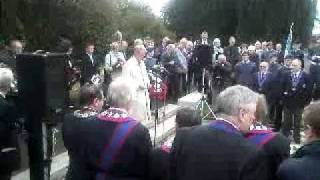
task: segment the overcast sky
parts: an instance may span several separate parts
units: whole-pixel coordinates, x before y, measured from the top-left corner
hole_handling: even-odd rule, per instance
[[[144,0],[144,2],[148,3],[151,7],[154,13],[155,14],[159,16],[161,15],[161,12],[160,12],[164,6],[169,0]]]

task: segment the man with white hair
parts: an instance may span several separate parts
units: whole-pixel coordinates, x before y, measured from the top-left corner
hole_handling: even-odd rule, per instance
[[[219,58],[217,57],[221,54],[223,54],[223,48],[221,48],[221,42],[219,38],[215,38],[213,42],[213,62],[214,62]]]
[[[248,132],[250,128],[255,122],[255,117],[256,107],[259,95],[248,88],[239,85],[230,87],[226,89],[218,95],[217,102],[218,118],[207,125],[200,126],[189,129],[178,130],[176,136],[171,153],[171,179],[180,180],[193,180],[197,179],[201,180],[208,179],[231,180],[244,179],[256,179],[263,180],[267,178],[265,167],[266,167],[265,160],[257,149],[244,138],[242,134]]]
[[[225,55],[223,54],[219,54],[218,57],[217,61],[214,63],[211,72],[212,70],[212,76],[213,80],[212,84],[213,94],[213,103],[214,103],[216,95],[226,88],[230,86],[232,82],[231,81],[232,66],[230,62],[228,62]]]
[[[145,56],[147,51],[144,45],[138,45],[136,46],[135,46],[133,55],[124,65],[122,71],[122,76],[127,77],[131,79],[136,82],[138,86],[136,99],[134,100],[134,104],[135,102],[137,107],[138,106],[144,108],[140,111],[143,111],[141,115],[142,116],[136,117],[140,120],[143,121],[150,120],[151,116],[150,107],[150,100],[148,90],[150,83],[146,68],[144,62]]]
[[[18,146],[18,141],[16,132],[17,114],[13,106],[7,102],[6,97],[7,93],[10,91],[13,80],[13,74],[11,70],[7,68],[0,68],[0,179],[6,180],[10,180],[11,174],[13,171],[18,169],[20,165],[20,154]]]
[[[234,67],[237,63],[241,61],[241,55],[240,55],[238,47],[236,45],[236,41],[235,37],[231,36],[229,39],[229,46],[224,48],[224,53],[226,56],[228,60],[232,65],[233,69]]]

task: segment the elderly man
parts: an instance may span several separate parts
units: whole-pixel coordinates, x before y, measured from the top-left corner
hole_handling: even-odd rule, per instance
[[[221,42],[219,38],[215,38],[213,42],[213,63],[217,60],[219,55],[222,54],[223,54],[224,51],[222,47],[221,46]]]
[[[238,47],[235,45],[236,41],[235,37],[231,36],[229,39],[229,46],[224,49],[224,53],[226,56],[228,60],[232,65],[233,69],[235,65],[240,61],[241,61],[241,55],[240,55]]]
[[[319,116],[320,110],[320,102],[316,101],[305,108],[303,114],[303,118],[304,122],[305,130],[304,129],[306,140],[305,145],[298,149],[294,155],[290,158],[284,162],[283,162],[278,171],[278,176],[280,180],[316,180],[320,179],[320,165],[319,167],[320,161],[320,120]]]
[[[17,117],[17,113],[15,112],[15,108],[11,106],[6,99],[6,94],[10,91],[13,80],[13,74],[11,70],[7,68],[0,68],[0,180],[10,180],[11,174],[13,171],[18,169],[20,165],[20,154],[18,146],[18,141],[16,131]]]
[[[170,72],[169,77],[169,95],[176,101],[179,97],[183,91],[182,92],[182,87],[184,87],[186,80],[185,78],[188,71],[188,65],[185,57],[179,49],[175,47],[175,46],[172,42],[168,42],[167,48],[165,53],[162,58],[162,63],[166,69]]]
[[[248,132],[250,127],[254,123],[255,119],[256,105],[259,95],[246,87],[240,86],[234,86],[228,88],[219,94],[217,101],[218,119],[212,122],[208,125],[187,129],[178,130],[171,153],[171,160],[170,179],[179,180],[202,180],[217,179],[221,180],[256,179],[262,180],[266,178],[265,166],[266,168],[265,160],[260,156],[259,151],[242,136],[242,133]]]
[[[213,104],[215,101],[215,97],[223,90],[231,85],[231,79],[232,67],[231,63],[227,61],[226,57],[223,53],[218,56],[218,60],[214,63],[211,72],[212,70],[212,76],[213,80],[212,85],[213,94],[212,96]]]
[[[132,57],[125,63],[122,69],[122,75],[131,79],[136,83],[138,84],[137,94],[136,98],[134,102],[137,105],[134,107],[138,107],[142,108],[138,111],[142,113],[136,116],[137,119],[144,121],[150,120],[151,116],[150,107],[150,100],[148,90],[150,83],[144,62],[145,56],[147,51],[144,45],[137,45],[134,49],[134,53]]]
[[[307,73],[302,70],[302,65],[300,59],[294,59],[291,64],[291,72],[285,76],[283,87],[284,87],[283,93],[284,99],[284,120],[282,129],[284,136],[289,136],[293,123],[293,138],[296,144],[300,144],[300,133],[302,113],[304,106],[310,102],[312,95],[312,84],[311,79]]]
[[[270,89],[271,74],[269,71],[269,63],[265,62],[261,62],[259,66],[259,70],[256,74],[255,72],[255,81],[254,90],[259,93],[267,95]]]

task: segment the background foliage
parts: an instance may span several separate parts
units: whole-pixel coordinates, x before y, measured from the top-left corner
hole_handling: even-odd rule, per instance
[[[178,36],[193,36],[198,37],[200,33],[204,29],[208,31],[211,37],[222,37],[225,43],[230,35],[234,35],[241,41],[252,42],[258,39],[263,40],[271,40],[279,42],[285,42],[291,23],[295,22],[294,35],[294,39],[299,41],[307,45],[311,37],[314,19],[316,15],[316,10],[317,0],[171,0],[164,11],[164,19],[170,29],[176,32]]]
[[[157,40],[166,35],[172,35],[163,24],[162,20],[152,14],[150,7],[134,1],[124,0],[2,0],[0,3],[0,18],[1,22],[0,31],[0,40],[5,41],[14,38],[22,38],[26,40],[28,49],[51,49],[56,46],[60,37],[71,39],[74,45],[80,48],[88,41],[96,43],[98,49],[105,49],[107,45],[111,43],[113,35],[117,29],[123,32],[124,40],[131,40],[147,36],[151,36]]]

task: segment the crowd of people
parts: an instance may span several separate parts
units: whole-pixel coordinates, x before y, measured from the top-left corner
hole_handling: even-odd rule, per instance
[[[109,52],[101,58],[95,52],[95,44],[87,43],[82,54],[72,59],[68,59],[68,68],[79,74],[80,88],[80,103],[78,109],[66,114],[63,124],[63,139],[70,158],[66,180],[91,179],[152,179],[156,180],[223,179],[229,180],[238,179],[277,179],[282,180],[301,179],[319,179],[320,138],[320,119],[316,116],[320,111],[319,92],[320,60],[318,56],[313,56],[310,69],[307,74],[304,68],[305,54],[296,43],[291,54],[285,54],[281,44],[274,46],[272,42],[258,42],[237,46],[235,37],[230,37],[228,46],[223,48],[220,39],[210,40],[207,32],[203,31],[199,39],[193,42],[184,37],[177,43],[165,37],[158,46],[151,38],[137,39],[132,43],[132,51],[127,50],[127,44],[121,40],[111,43]],[[178,111],[176,118],[176,135],[174,141],[169,141],[157,148],[153,148],[149,132],[142,122],[150,120],[152,116],[150,99],[151,87],[156,87],[154,91],[166,97],[166,90],[170,99],[174,102],[180,97],[196,89],[207,94],[207,99],[214,107],[217,118],[205,125],[201,125],[201,118],[196,110],[185,108]],[[16,55],[21,53],[25,44],[15,39],[8,47],[0,53],[0,150],[0,179],[10,179],[12,171],[18,169],[19,149],[16,140],[17,119],[14,109],[7,99],[7,95],[11,92],[16,74],[15,67]],[[305,134],[304,145],[290,158],[290,143],[300,144],[302,126]],[[71,56],[73,47],[69,44],[62,50]],[[152,75],[160,75],[153,80]],[[165,85],[158,88],[158,83]]]

